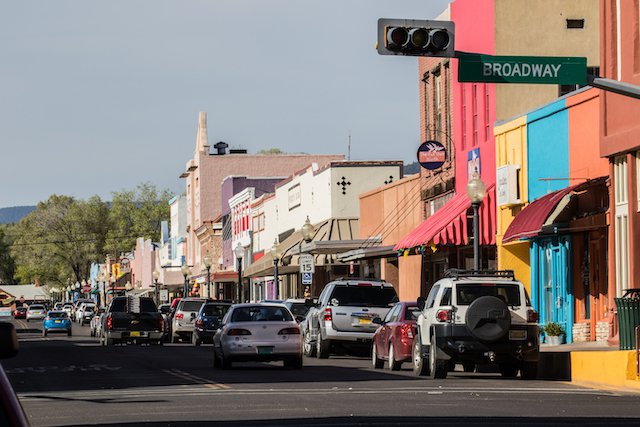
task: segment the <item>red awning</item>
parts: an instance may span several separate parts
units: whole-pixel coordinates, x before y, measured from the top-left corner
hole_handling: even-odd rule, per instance
[[[450,200],[444,206],[396,244],[394,250],[411,248],[432,243],[439,245],[464,245],[468,243],[467,211],[472,206],[467,194],[458,194]],[[486,245],[495,244],[495,226],[496,222],[495,207],[495,185],[492,185],[487,189],[487,193],[480,206],[479,212],[480,224],[480,243]]]
[[[506,243],[511,241],[530,238],[538,235],[549,216],[562,199],[579,185],[578,184],[548,194],[534,201],[528,205],[519,213],[515,217],[505,232],[501,243]]]

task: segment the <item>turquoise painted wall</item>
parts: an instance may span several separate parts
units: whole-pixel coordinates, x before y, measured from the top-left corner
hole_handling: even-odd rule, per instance
[[[530,202],[550,192],[564,188],[569,185],[569,180],[561,180],[541,181],[540,178],[569,178],[569,139],[568,112],[565,99],[561,99],[527,114],[527,139],[528,173],[527,179],[528,189],[528,197]]]

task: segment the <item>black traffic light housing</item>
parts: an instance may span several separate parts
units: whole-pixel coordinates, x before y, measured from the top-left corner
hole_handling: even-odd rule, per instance
[[[423,56],[442,57],[455,57],[454,38],[454,23],[450,21],[392,19],[380,18],[378,22],[378,36],[377,49],[379,54],[386,55]]]

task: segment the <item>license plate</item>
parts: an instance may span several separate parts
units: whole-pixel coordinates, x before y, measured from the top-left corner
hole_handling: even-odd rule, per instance
[[[372,323],[372,320],[369,318],[360,318],[358,322],[359,324],[364,325],[368,325]]]
[[[131,331],[130,334],[131,337],[140,337],[141,335],[139,331]]]
[[[56,325],[57,324],[61,323],[61,321],[59,320],[55,320]]]
[[[257,353],[260,355],[269,355],[273,353],[274,347],[270,346],[260,346],[262,347],[257,347]]]
[[[527,331],[525,330],[510,330],[509,333],[509,339],[512,340],[523,340],[527,339]]]

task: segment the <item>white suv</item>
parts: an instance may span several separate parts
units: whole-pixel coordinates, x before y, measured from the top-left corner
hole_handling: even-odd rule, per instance
[[[480,271],[451,269],[445,272],[445,277],[434,284],[426,300],[419,298],[418,305],[421,311],[417,321],[418,332],[413,349],[414,373],[418,375],[430,375],[434,378],[445,378],[456,363],[462,364],[465,371],[473,371],[477,363],[496,363],[504,377],[515,377],[519,370],[523,379],[535,379],[537,375],[537,365],[539,358],[539,338],[538,315],[533,309],[523,284],[516,280],[512,271]]]

